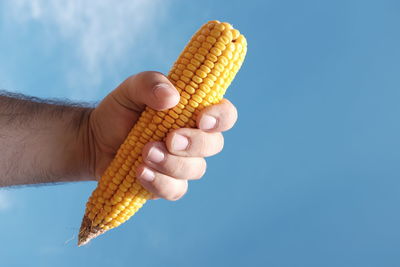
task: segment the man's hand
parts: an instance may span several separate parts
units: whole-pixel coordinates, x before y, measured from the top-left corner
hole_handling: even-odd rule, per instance
[[[143,72],[129,78],[108,95],[95,109],[83,107],[62,102],[45,100],[16,94],[0,92],[0,150],[3,154],[0,158],[0,187],[17,185],[92,180],[98,180],[114,157],[118,149],[139,117],[146,105],[157,110],[164,110],[174,107],[179,101],[179,95],[177,91],[165,76],[157,72]],[[143,148],[144,165],[139,166],[137,173],[142,185],[155,196],[177,201],[187,191],[188,181],[201,178],[206,168],[205,157],[214,155],[221,151],[223,144],[222,132],[231,128],[237,119],[236,108],[225,98],[218,104],[205,108],[197,118],[197,129],[177,129],[168,134],[165,142],[151,142]]]
[[[237,118],[237,112],[235,108],[228,100],[224,99],[221,103],[205,108],[197,118],[198,129],[183,128],[172,131],[167,137],[165,142],[150,142],[143,149],[144,164],[138,167],[138,176],[143,186],[155,196],[171,200],[177,200],[187,192],[188,180],[200,179],[204,174],[206,169],[206,162],[204,158],[218,153],[222,150],[224,142],[222,132],[232,128]],[[89,149],[90,169],[93,176],[98,180],[115,155],[120,145],[124,140],[144,109],[146,105],[157,110],[164,110],[174,107],[179,101],[179,95],[177,91],[165,76],[157,72],[142,72],[127,79],[113,91],[91,113],[88,121]]]

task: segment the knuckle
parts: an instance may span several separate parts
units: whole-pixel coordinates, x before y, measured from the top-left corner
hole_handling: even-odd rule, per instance
[[[156,71],[145,71],[138,74],[141,75],[141,79],[150,80],[158,80],[162,75],[162,79],[163,78],[166,76],[160,72]]]
[[[232,103],[227,100],[224,103],[222,114],[223,120],[222,118],[223,123],[224,127],[223,125],[224,130],[228,130],[233,127],[236,121],[237,121],[238,113],[237,109],[236,108]]]
[[[227,106],[226,107],[228,111],[229,109],[229,112],[235,113],[236,112],[236,108],[234,104],[230,101],[227,99],[223,99],[223,103],[222,101],[223,105]]]
[[[181,198],[185,195],[187,191],[188,185],[187,181],[185,180],[178,181],[172,178],[169,178],[173,180],[171,180],[167,179],[170,181],[165,181],[165,183],[158,183],[155,185],[155,189],[156,195],[167,200],[171,201],[175,201]]]
[[[173,193],[170,187],[163,186],[159,186],[157,185],[156,187],[157,195],[162,198],[169,200]]]
[[[174,157],[172,161],[171,159],[170,162],[168,162],[167,170],[170,176],[175,177],[180,175],[185,166],[184,160],[180,157]]]
[[[150,77],[153,73],[153,71],[144,71],[137,74],[137,76],[140,76],[142,78],[149,78],[149,75]]]
[[[206,155],[208,150],[208,148],[207,143],[208,145],[207,139],[207,135],[200,133],[197,137],[197,145],[199,152],[200,155]]]
[[[232,104],[231,105],[231,111],[230,113],[232,117],[232,120],[233,124],[237,121],[238,117],[238,111],[236,107]]]
[[[216,133],[215,136],[214,153],[217,154],[221,152],[224,147],[224,137],[222,133]]]
[[[224,138],[222,133],[218,133],[217,135],[219,140],[218,141],[219,147],[218,145],[217,153],[221,152],[224,146]]]
[[[168,200],[172,201],[176,201],[180,199],[186,194],[188,186],[187,185],[187,181],[182,188],[178,191],[173,193],[169,196]]]
[[[140,73],[136,74],[131,75],[125,79],[124,83],[132,84],[130,83],[134,82],[135,78],[136,80],[137,78],[140,74]]]
[[[207,167],[207,164],[205,159],[204,158],[200,158],[200,165],[199,163],[200,167],[198,169],[198,173],[196,177],[194,178],[197,179],[201,179],[204,175],[206,171]]]
[[[167,200],[172,201],[176,201],[180,199],[182,196],[183,198],[183,194],[176,194],[174,195],[170,196],[172,197],[167,198]]]

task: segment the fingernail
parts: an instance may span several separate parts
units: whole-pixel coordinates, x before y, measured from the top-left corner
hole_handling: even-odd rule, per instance
[[[144,169],[143,167],[143,170],[140,175],[140,178],[145,181],[150,182],[154,181],[155,177],[155,176],[154,172],[149,169],[145,167]]]
[[[157,148],[155,147],[151,147],[147,157],[148,160],[155,163],[158,163],[164,160],[165,156],[164,153]]]
[[[203,130],[209,130],[215,128],[215,127],[217,123],[217,119],[215,117],[208,115],[203,115],[201,119],[199,124],[199,128]]]
[[[177,151],[181,151],[186,149],[188,146],[189,142],[188,138],[179,134],[175,134],[172,141],[172,148]]]
[[[157,84],[154,88],[154,94],[157,98],[162,99],[163,99],[170,96],[170,95],[174,93],[173,90],[175,89],[173,88],[169,85],[165,83],[159,83],[161,84]]]

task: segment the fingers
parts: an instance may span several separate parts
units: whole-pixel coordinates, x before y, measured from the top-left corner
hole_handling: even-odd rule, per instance
[[[131,110],[138,112],[142,111],[146,105],[157,110],[164,110],[175,106],[179,101],[180,97],[178,92],[169,80],[162,73],[151,71],[145,71],[130,77],[121,84],[112,94],[112,95],[119,104]]]
[[[205,132],[199,129],[182,128],[169,133],[165,141],[167,148],[170,153],[178,156],[195,157],[206,157],[214,155],[218,153],[222,150],[224,144],[224,140],[223,136],[220,132],[212,133]]]
[[[188,184],[188,180],[183,180],[175,179],[171,177],[158,172],[156,170],[152,169],[144,165],[140,165],[137,171],[138,177],[143,187],[153,194],[153,195],[173,201],[177,200],[183,196],[187,192]]]
[[[227,99],[223,99],[219,104],[213,105],[206,108],[201,111],[197,118],[197,125],[199,129],[210,132],[220,132],[228,130],[233,127],[237,119],[238,115],[237,111],[234,105]]]
[[[214,155],[223,149],[223,137],[221,133],[208,133],[198,129],[192,129],[184,128],[176,130],[167,136],[166,145],[161,142],[153,142],[146,144],[142,152],[143,164],[137,169],[137,177],[145,188],[154,195],[169,200],[176,200],[182,197],[186,193],[188,186],[188,180],[199,179],[204,173],[206,169],[206,165],[205,161],[202,157]]]
[[[149,142],[143,149],[142,156],[145,164],[156,171],[177,179],[193,180],[201,178],[204,174],[206,169],[206,162],[204,158],[198,157],[182,157],[173,155],[168,152],[166,148],[164,143],[160,142]]]

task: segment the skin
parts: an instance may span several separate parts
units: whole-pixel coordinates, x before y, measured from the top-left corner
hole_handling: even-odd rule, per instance
[[[45,183],[98,180],[113,158],[122,142],[138,119],[146,105],[157,110],[163,110],[174,107],[179,101],[179,93],[163,74],[156,72],[143,72],[128,78],[102,100],[96,108],[88,108],[60,103],[45,103],[38,99],[21,99],[21,96],[12,95],[0,96],[0,149],[2,153],[0,160],[0,186],[8,186]],[[202,178],[206,170],[206,162],[204,158],[217,154],[222,150],[224,142],[222,132],[230,129],[237,120],[237,112],[232,103],[225,99],[218,104],[205,108],[197,118],[197,129],[184,128],[175,130],[168,134],[165,142],[151,142],[145,145],[142,155],[145,162],[138,168],[138,178],[143,186],[153,194],[154,198],[164,198],[170,200],[177,200],[187,192],[188,181]]]

